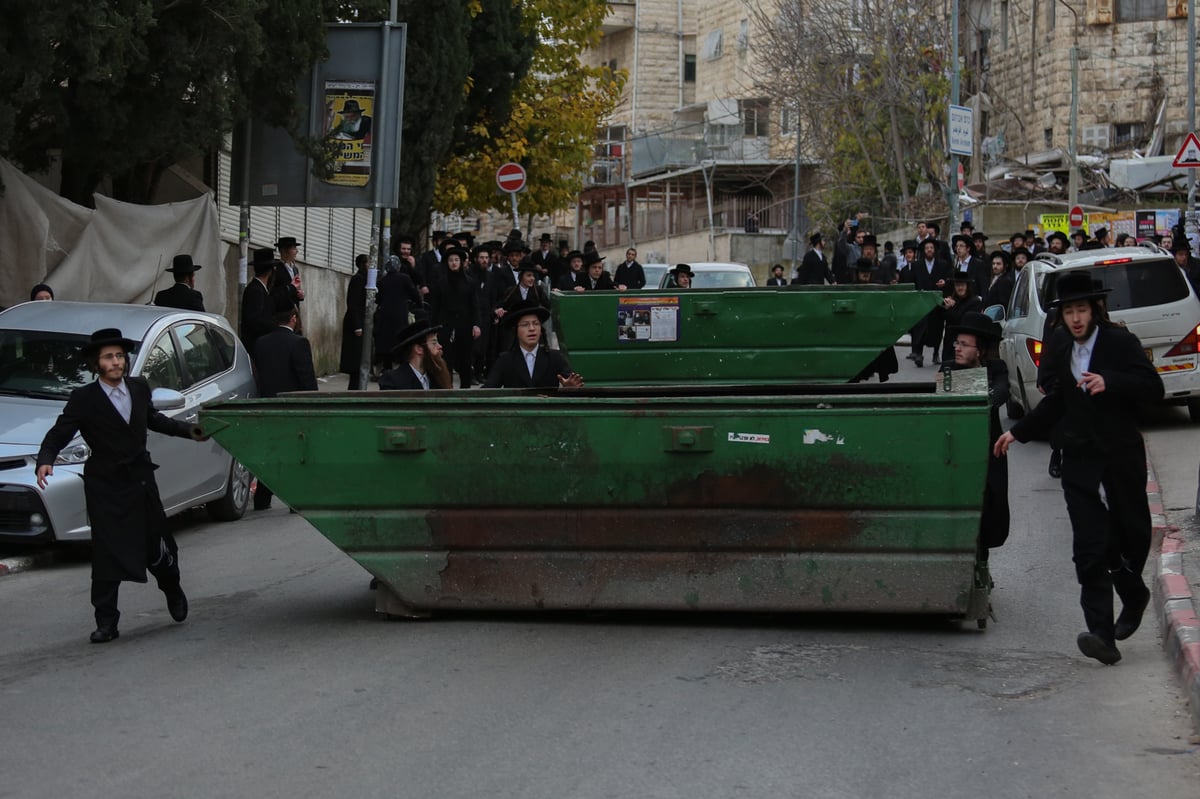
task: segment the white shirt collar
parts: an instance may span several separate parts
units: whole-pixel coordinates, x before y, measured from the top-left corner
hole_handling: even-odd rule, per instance
[[[105,392],[107,396],[111,398],[114,393],[119,391],[128,395],[128,393],[124,386],[124,380],[123,380],[115,386],[113,386],[102,380],[98,380],[102,388]]]

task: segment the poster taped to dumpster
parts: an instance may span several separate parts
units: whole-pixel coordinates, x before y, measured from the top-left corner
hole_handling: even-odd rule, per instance
[[[679,340],[679,297],[652,297],[620,298],[617,311],[617,337],[619,341],[638,341],[673,342]]]
[[[325,182],[335,185],[366,187],[371,174],[372,125],[374,112],[375,84],[371,81],[325,81],[325,103],[326,137],[337,145],[337,154],[333,160],[333,172]]]

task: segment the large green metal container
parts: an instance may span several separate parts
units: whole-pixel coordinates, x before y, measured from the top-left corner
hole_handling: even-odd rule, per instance
[[[988,443],[987,394],[934,394],[931,386],[865,386],[726,386],[655,388],[589,388],[575,392],[359,392],[218,403],[201,411],[203,427],[281,497],[380,581],[378,608],[393,615],[420,614],[439,609],[652,609],[921,612],[981,620],[987,609],[987,580],[976,574],[977,534]]]
[[[560,347],[568,354],[572,366],[590,385],[749,384],[837,383],[850,380],[885,348],[891,346],[943,298],[940,292],[918,292],[906,286],[799,286],[776,288],[679,290],[659,292],[590,292],[552,295],[552,310]]]

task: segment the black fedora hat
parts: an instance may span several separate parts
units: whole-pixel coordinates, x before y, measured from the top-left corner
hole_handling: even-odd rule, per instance
[[[1065,246],[1070,246],[1070,239],[1067,234],[1061,231],[1055,230],[1049,234],[1046,238],[1047,243],[1052,240],[1057,239],[1061,240]]]
[[[815,247],[819,243],[823,242],[823,235],[820,231],[812,233],[809,237],[808,240],[811,246]]]
[[[527,245],[519,239],[510,239],[504,243],[502,251],[505,255],[515,252],[525,253],[530,251]]]
[[[300,247],[301,243],[297,241],[295,237],[288,236],[286,237],[282,237],[275,243],[275,247],[281,250],[288,247]]]
[[[257,248],[253,251],[253,255],[250,265],[253,269],[256,275],[265,274],[269,273],[273,268],[281,263],[274,256],[274,248]]]
[[[951,246],[954,247],[960,242],[964,242],[969,249],[973,248],[974,245],[973,240],[970,236],[958,234],[960,235],[954,235],[951,240]]]
[[[860,246],[874,246],[878,247],[878,243],[876,238],[874,234],[868,233],[864,235],[863,240],[860,244]]]
[[[960,282],[968,284],[972,282],[972,278],[968,271],[955,270],[951,277],[952,282],[958,283]]]
[[[903,240],[901,248],[902,251],[909,250],[916,252],[920,247],[919,243],[916,239]]]
[[[354,113],[362,114],[363,111],[357,100],[353,99],[346,99],[340,112],[341,114]]]
[[[470,256],[469,255],[468,251],[463,248],[456,243],[454,246],[443,251],[443,256],[447,257],[451,255],[458,255],[462,263],[466,263]]]
[[[1178,239],[1173,239],[1171,250],[1172,253],[1185,252],[1191,253],[1191,244],[1186,238],[1182,238]]]
[[[1060,306],[1065,303],[1083,300],[1090,300],[1103,298],[1112,289],[1101,288],[1099,282],[1094,282],[1087,272],[1077,271],[1062,275],[1056,283],[1055,288],[1056,296],[1051,305]]]
[[[518,304],[504,315],[502,323],[506,326],[514,326],[522,317],[530,315],[536,315],[540,322],[546,322],[550,316],[550,311],[546,308],[538,303],[527,299]]]
[[[396,342],[392,348],[392,354],[401,354],[406,347],[416,343],[421,343],[431,334],[435,334],[440,330],[440,326],[432,325],[425,321],[418,321],[408,325],[397,333]]]
[[[964,314],[959,325],[949,327],[948,331],[952,336],[961,333],[969,333],[989,340],[994,343],[1000,341],[1002,337],[1002,329],[999,323],[993,320],[985,314],[980,312],[969,312]]]
[[[523,261],[516,271],[518,277],[526,272],[534,274],[536,278],[540,273],[539,268],[529,261]]]
[[[677,276],[680,274],[685,274],[693,278],[695,275],[690,266],[691,265],[680,263],[682,264],[677,264],[668,272],[673,276]]]
[[[577,250],[571,250],[566,257],[568,262],[577,258],[578,258],[582,261],[584,257],[583,253]]]
[[[105,328],[93,332],[89,340],[81,349],[82,356],[89,357],[98,353],[101,348],[111,345],[121,346],[127,353],[137,346],[137,342],[124,337],[118,328]]]
[[[605,260],[605,256],[600,255],[598,251],[594,250],[584,252],[582,255],[583,259],[583,264],[585,268],[595,263],[601,262]]]
[[[172,266],[164,271],[176,274],[190,274],[203,267],[193,263],[191,254],[180,254],[173,257]]]
[[[877,267],[874,261],[868,258],[863,257],[857,259],[855,265],[855,272],[871,272],[876,271]]]
[[[553,236],[549,233],[542,233],[539,239],[539,242],[549,242],[553,243]]]

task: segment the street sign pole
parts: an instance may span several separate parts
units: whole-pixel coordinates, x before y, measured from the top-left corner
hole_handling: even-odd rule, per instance
[[[498,168],[496,174],[496,182],[500,191],[508,193],[510,197],[514,229],[520,229],[517,198],[517,193],[525,189],[527,176],[525,170],[521,165],[514,162],[508,162]]]
[[[519,230],[520,226],[518,210],[517,192],[509,192],[511,201],[511,207],[513,223],[513,228]]]
[[[1196,129],[1195,74],[1196,45],[1195,0],[1188,0],[1187,39],[1188,65],[1188,130],[1193,133]],[[1197,186],[1195,168],[1188,171],[1188,183],[1187,206],[1185,216],[1185,230],[1194,253],[1197,241],[1198,227],[1196,203]]]

